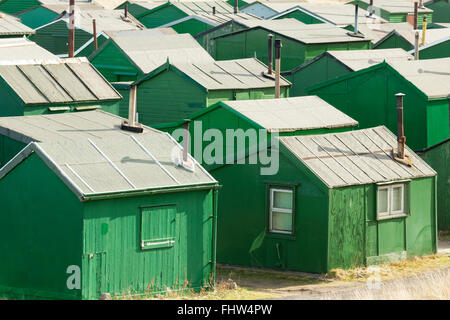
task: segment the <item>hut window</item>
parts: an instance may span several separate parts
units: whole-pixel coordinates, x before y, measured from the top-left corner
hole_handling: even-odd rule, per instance
[[[176,206],[172,205],[167,205],[165,206],[159,206],[144,208],[142,208],[141,227],[141,249],[153,249],[173,247],[175,245],[176,229]]]
[[[404,214],[405,214],[405,189],[404,184],[392,184],[394,185],[382,186],[378,186],[377,199],[377,210],[378,218],[382,218]]]
[[[270,232],[278,233],[293,234],[293,191],[288,189],[284,189],[270,188],[270,213],[269,222],[270,224],[269,228]]]

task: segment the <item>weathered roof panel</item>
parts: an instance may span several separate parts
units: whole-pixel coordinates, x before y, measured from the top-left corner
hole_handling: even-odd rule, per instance
[[[4,13],[0,12],[0,35],[3,36],[16,36],[31,35],[35,33],[35,31],[21,23],[19,19],[15,17],[8,15]]]
[[[408,0],[376,0],[374,3],[374,7],[379,8],[386,11],[390,13],[414,13],[414,1]],[[418,13],[432,13],[433,10],[426,8],[419,8]],[[370,5],[370,0],[360,0],[360,1]]]
[[[358,125],[358,122],[343,113],[317,96],[306,96],[300,97],[264,100],[250,100],[228,101],[222,102],[229,106],[249,119],[257,123],[261,126],[269,131],[274,131],[285,132],[301,130],[310,130],[322,128],[334,128],[354,126]]]
[[[0,39],[0,65],[5,64],[10,64],[10,61],[21,62],[29,62],[31,61],[37,63],[45,61],[54,60],[59,60],[59,58],[45,49],[41,47],[35,43],[25,38],[21,37],[22,38],[8,38]]]
[[[0,65],[0,75],[26,104],[56,103],[69,102],[96,102],[100,100],[111,100],[120,99],[121,97],[117,92],[92,66],[85,58],[76,58],[56,61],[46,62],[38,64],[30,63],[17,63],[11,62],[11,65]]]
[[[397,140],[395,135],[383,126],[372,128],[348,132],[319,135],[280,137],[280,141],[330,188],[386,182],[423,177],[435,176],[436,172],[411,150],[406,146],[406,154],[412,159],[412,168],[393,160],[392,150],[397,147]]]

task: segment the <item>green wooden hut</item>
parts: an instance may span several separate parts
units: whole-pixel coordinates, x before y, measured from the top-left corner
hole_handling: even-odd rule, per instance
[[[164,64],[168,58],[173,62],[195,62],[200,63],[205,62],[214,62],[213,58],[207,53],[191,35],[185,34],[172,34],[171,29],[161,29],[151,29],[135,31],[125,31],[110,33],[108,41],[96,52],[91,55],[89,59],[94,66],[111,82],[115,82],[134,81]]]
[[[413,56],[402,49],[382,49],[378,50],[362,50],[340,51],[327,51],[307,62],[287,72],[281,74],[292,83],[290,93],[290,97],[307,95],[306,89],[312,85],[327,81],[352,72],[367,68],[385,61],[403,61],[414,60]]]
[[[98,35],[106,31],[139,30],[145,28],[135,18],[129,15],[126,19],[122,10],[81,10],[76,14],[75,25],[75,54],[78,55],[82,49],[86,56],[94,52],[93,37],[93,20],[96,19],[96,27]],[[65,58],[68,54],[68,14],[65,15],[54,21],[35,29],[36,33],[31,39],[41,46],[53,53]],[[106,41],[105,37],[98,37],[98,45],[100,46]],[[85,49],[89,44],[89,50]]]
[[[127,0],[129,1],[125,1],[117,7],[114,9],[119,10],[124,10],[127,5],[128,12],[134,16],[135,17],[139,16],[146,13],[151,10],[160,6],[164,2],[160,1],[133,1]]]
[[[406,153],[413,159],[411,168],[392,159],[392,150],[397,147],[397,138],[384,126],[354,131],[357,122],[317,97],[302,97],[270,100],[230,101],[222,102],[190,117],[192,153],[219,182],[222,186],[219,198],[217,262],[256,267],[263,267],[320,273],[325,273],[334,268],[351,268],[434,253],[436,249],[436,173],[409,148]],[[240,140],[223,142],[228,150],[234,150],[233,161],[218,163],[214,159],[219,150],[212,151],[211,143],[219,134],[211,135],[211,130],[219,130],[225,137],[225,130],[244,130],[245,149],[235,149]],[[267,136],[273,163],[263,162],[263,158],[251,163],[252,150],[268,150],[264,139],[250,139],[253,130],[263,130]],[[278,157],[278,169],[264,174],[262,170],[273,166]],[[230,154],[224,152],[223,156],[230,160]]]
[[[406,61],[386,62],[321,83],[306,89],[307,93],[317,95],[348,115],[358,120],[361,128],[366,128],[378,125],[384,125],[394,132],[397,132],[397,118],[395,94],[399,92],[405,93],[405,133],[409,146],[418,152],[425,153],[427,149],[440,144],[449,139],[450,135],[449,122],[449,110],[450,74],[442,70],[450,70],[450,58],[412,61]],[[448,221],[449,207],[445,207],[447,200],[450,186],[449,182],[450,172],[447,164],[450,160],[447,152],[442,152],[440,156],[445,159],[444,164],[438,166],[439,162],[429,162],[438,173],[439,184],[446,187],[438,189],[438,209],[440,221]],[[440,229],[448,229],[450,226],[439,224]]]
[[[28,37],[36,33],[32,29],[21,23],[20,19],[16,17],[0,12],[0,38]]]
[[[37,6],[41,5],[44,1],[34,0],[4,0],[0,1],[0,11],[13,15],[16,15],[24,11]]]
[[[40,27],[49,23],[63,15],[69,12],[69,5],[68,1],[66,2],[48,2],[50,3],[45,2],[40,5],[30,8],[16,15],[22,20],[22,23],[33,29]],[[82,2],[76,1],[75,10],[103,10],[103,7],[91,2]]]
[[[0,66],[0,113],[3,117],[64,112],[81,111],[100,108],[111,113],[118,114],[119,110],[120,95],[85,58],[76,58],[74,59],[59,59],[41,62],[20,62],[16,63],[9,61]]]
[[[51,129],[41,128],[31,129],[31,135],[21,133],[21,126],[16,127],[17,136],[25,140],[38,140],[42,142],[31,142],[0,170],[0,183],[2,210],[0,214],[0,253],[3,258],[0,268],[0,297],[10,299],[98,299],[101,295],[122,296],[138,296],[160,294],[169,289],[175,291],[187,289],[199,290],[214,285],[217,182],[192,158],[187,159],[192,165],[192,172],[173,162],[170,152],[183,149],[169,135],[146,127],[141,135],[120,131],[121,118],[95,111],[74,115],[59,128],[57,121],[62,115],[52,115],[45,118]],[[58,135],[66,129],[66,140]],[[26,123],[23,116],[15,121]],[[32,121],[36,116],[25,117]]]
[[[449,0],[431,0],[424,3],[425,6],[430,9],[433,10],[433,21],[436,23],[450,23],[450,4]]]
[[[414,16],[414,1],[406,0],[375,0],[374,3],[374,13],[391,23],[408,22],[408,16]],[[423,16],[426,15],[428,23],[433,23],[433,10],[423,7],[425,8],[418,8],[418,26],[421,26],[423,22]],[[370,4],[370,0],[356,0],[350,3],[358,3],[361,8],[368,10]]]
[[[186,118],[197,111],[201,110],[219,101],[259,99],[271,99],[275,97],[275,79],[262,74],[267,71],[267,67],[255,58],[193,63],[173,63],[169,60],[161,66],[133,83],[113,83],[114,87],[124,96],[120,109],[120,115],[126,116],[128,108],[128,102],[129,92],[132,85],[137,86],[137,111],[141,123],[152,126],[175,122]],[[289,89],[291,84],[282,77],[280,83],[280,97],[289,97]]]
[[[419,48],[419,59],[427,59],[446,58],[450,57],[450,28],[446,28],[444,29],[434,29],[429,31],[433,31],[433,36],[429,37],[425,45]],[[412,54],[414,53],[414,49],[411,49],[410,52]]]
[[[281,71],[288,71],[315,57],[323,52],[331,50],[353,50],[370,49],[370,39],[355,37],[349,35],[347,31],[335,26],[327,24],[314,24],[306,25],[294,19],[283,19],[270,21],[270,29],[262,25],[222,35],[214,38],[215,53],[214,59],[218,60],[222,60],[244,58],[256,56],[259,60],[267,61],[268,52],[267,47],[268,34],[273,34],[275,39],[280,39],[282,42],[281,65]]]

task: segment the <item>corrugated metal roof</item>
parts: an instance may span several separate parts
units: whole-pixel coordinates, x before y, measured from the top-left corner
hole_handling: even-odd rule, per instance
[[[395,49],[386,49],[370,50],[328,51],[327,53],[354,71],[357,71],[380,63],[384,61],[410,61],[414,59],[413,56],[402,49],[397,48]]]
[[[358,122],[332,106],[317,96],[306,96],[300,97],[277,99],[226,101],[223,103],[229,106],[249,119],[257,123],[261,126],[269,131],[274,131],[287,132],[301,130],[309,130],[323,128],[334,128],[354,126],[358,125]]]
[[[392,150],[397,147],[397,140],[395,135],[384,126],[348,132],[317,135],[282,137],[278,139],[318,177],[330,188],[386,182],[423,177],[433,176],[437,173],[411,150],[406,147],[406,154],[411,157],[412,167],[401,164],[393,159]]]
[[[263,88],[274,87],[274,80],[263,76],[262,73],[267,71],[267,67],[258,60],[254,58],[247,59],[227,60],[207,62],[191,63],[173,63],[169,60],[171,64],[208,90],[233,89],[240,89]],[[290,86],[290,83],[281,77],[280,86]]]
[[[161,35],[149,34],[149,30],[141,30],[143,31],[131,32],[126,31],[114,33],[111,39],[133,62],[144,74],[152,71],[166,62],[168,58],[172,63],[189,62],[198,63],[204,62],[206,63],[215,61],[194,38],[190,34]]]
[[[414,13],[414,2],[416,1],[406,0],[378,0],[374,1],[374,7],[379,8],[386,11],[390,13]],[[421,13],[430,13],[434,11],[427,8],[421,9],[419,8],[418,12]],[[367,3],[365,4],[370,4],[370,0],[359,0],[362,2]]]
[[[404,78],[413,84],[430,98],[447,98],[450,94],[450,58],[443,58],[439,59],[432,59],[408,61],[389,61],[388,64],[401,74]]]
[[[59,58],[55,55],[31,41],[25,38],[5,38],[0,40],[0,64],[10,64],[13,60],[15,63],[20,62],[33,62],[37,63],[50,60],[59,60]]]
[[[60,14],[64,12],[65,11],[69,12],[69,2],[63,2],[59,1],[55,3],[53,2],[46,3],[41,5],[41,6],[46,8],[56,13]],[[86,3],[76,1],[75,6],[75,10],[105,10],[103,7],[95,3],[88,2]]]
[[[215,180],[189,155],[189,159],[194,165],[194,171],[187,170],[175,163],[174,154],[181,155],[182,147],[166,133],[148,129],[147,133],[100,139],[92,138],[76,140],[56,140],[49,142],[31,143],[14,158],[0,170],[0,180],[33,151],[44,160],[47,164],[80,198],[108,193],[121,193],[142,191],[170,187],[178,187],[194,185],[217,184]]]
[[[145,27],[136,19],[129,14],[129,18],[125,18],[123,10],[83,10],[81,11],[77,11],[75,17],[75,26],[80,29],[92,34],[93,32],[93,19],[96,20],[97,33],[108,31],[136,30],[145,29]],[[56,20],[51,23],[61,20],[68,22],[69,18],[68,14],[60,19]],[[37,28],[38,29],[45,27],[47,25]]]
[[[118,99],[122,98],[115,90],[97,71],[85,58],[78,58],[34,64],[22,64],[0,65],[0,75],[26,104],[47,104],[69,102],[94,102],[102,100]]]
[[[35,33],[35,31],[20,22],[20,20],[15,17],[6,14],[2,12],[0,12],[0,35],[3,36],[13,36],[30,35]]]
[[[77,141],[89,139],[98,139],[117,138],[134,134],[128,131],[121,130],[121,124],[124,119],[118,116],[99,110],[90,111],[67,113],[39,115],[11,117],[0,117],[0,134],[25,143],[36,142],[48,142],[60,140],[66,140]],[[144,126],[144,134],[155,130],[154,129]]]
[[[275,17],[287,11],[288,12],[295,8],[299,8],[313,14],[318,17],[336,25],[343,26],[354,23],[355,17],[355,9],[353,5],[343,4],[318,4],[311,2],[306,3],[292,2],[285,3],[279,2],[272,3],[267,1],[264,5],[280,13],[274,16]],[[385,20],[375,15],[374,18],[367,18],[368,12],[360,8],[358,12],[358,23],[360,24],[386,22]]]
[[[348,35],[348,31],[330,24],[304,24],[295,19],[281,19],[277,20],[273,20],[249,21],[250,24],[254,23],[256,26],[249,29],[262,27],[272,32],[274,32],[306,44],[330,43],[349,42],[357,42],[370,40],[371,39],[354,37]]]

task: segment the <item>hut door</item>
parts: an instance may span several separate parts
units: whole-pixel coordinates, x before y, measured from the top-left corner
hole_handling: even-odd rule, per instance
[[[89,271],[88,275],[89,279],[88,278],[89,292],[89,299],[98,299],[102,293],[107,293],[107,289],[105,285],[106,283],[106,262],[105,260],[106,256],[106,252],[98,252],[89,254],[88,259],[88,265]]]

